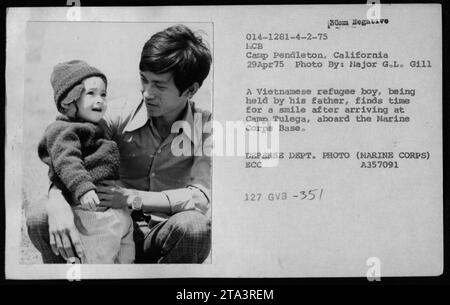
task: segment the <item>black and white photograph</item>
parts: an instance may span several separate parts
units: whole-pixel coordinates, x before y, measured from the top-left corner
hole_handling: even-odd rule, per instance
[[[78,262],[83,264],[182,263],[210,263],[211,239],[211,157],[201,153],[211,133],[196,134],[211,118],[212,25],[208,23],[124,23],[92,22],[74,23],[68,22],[29,22],[26,31],[26,48],[24,96],[24,133],[22,206],[23,210],[21,252],[20,262],[24,264],[46,264]],[[183,144],[193,153],[183,153]]]

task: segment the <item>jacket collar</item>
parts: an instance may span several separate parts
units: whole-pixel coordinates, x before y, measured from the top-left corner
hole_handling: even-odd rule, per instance
[[[94,125],[98,125],[98,123],[95,123],[84,120],[80,118],[73,118],[68,116],[64,114],[59,114],[58,116],[57,114],[56,120],[61,121],[71,122],[76,123],[89,123]]]

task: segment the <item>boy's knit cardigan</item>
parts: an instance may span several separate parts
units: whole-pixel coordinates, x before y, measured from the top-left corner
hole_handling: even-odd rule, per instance
[[[61,189],[66,200],[72,205],[77,205],[80,197],[87,192],[96,189],[95,184],[102,180],[112,180],[119,179],[119,161],[120,163],[119,151],[115,142],[104,138],[104,133],[98,125],[88,122],[74,120],[60,114],[56,119],[57,120],[48,126],[38,146],[38,154],[41,160],[49,166],[49,178],[54,185]]]

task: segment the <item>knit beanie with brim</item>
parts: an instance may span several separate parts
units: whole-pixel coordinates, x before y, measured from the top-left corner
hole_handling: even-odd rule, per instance
[[[65,114],[65,110],[69,104],[79,99],[83,91],[84,87],[82,81],[87,78],[97,76],[102,78],[105,83],[105,87],[107,84],[107,78],[101,71],[96,68],[91,66],[85,62],[80,60],[74,60],[66,62],[60,63],[55,66],[52,73],[50,81],[54,91],[54,98],[58,111]]]

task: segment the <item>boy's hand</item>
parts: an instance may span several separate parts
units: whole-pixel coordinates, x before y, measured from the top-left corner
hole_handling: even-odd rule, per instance
[[[100,202],[100,201],[95,191],[94,190],[90,190],[80,197],[80,201],[81,205],[91,210],[95,210]]]

